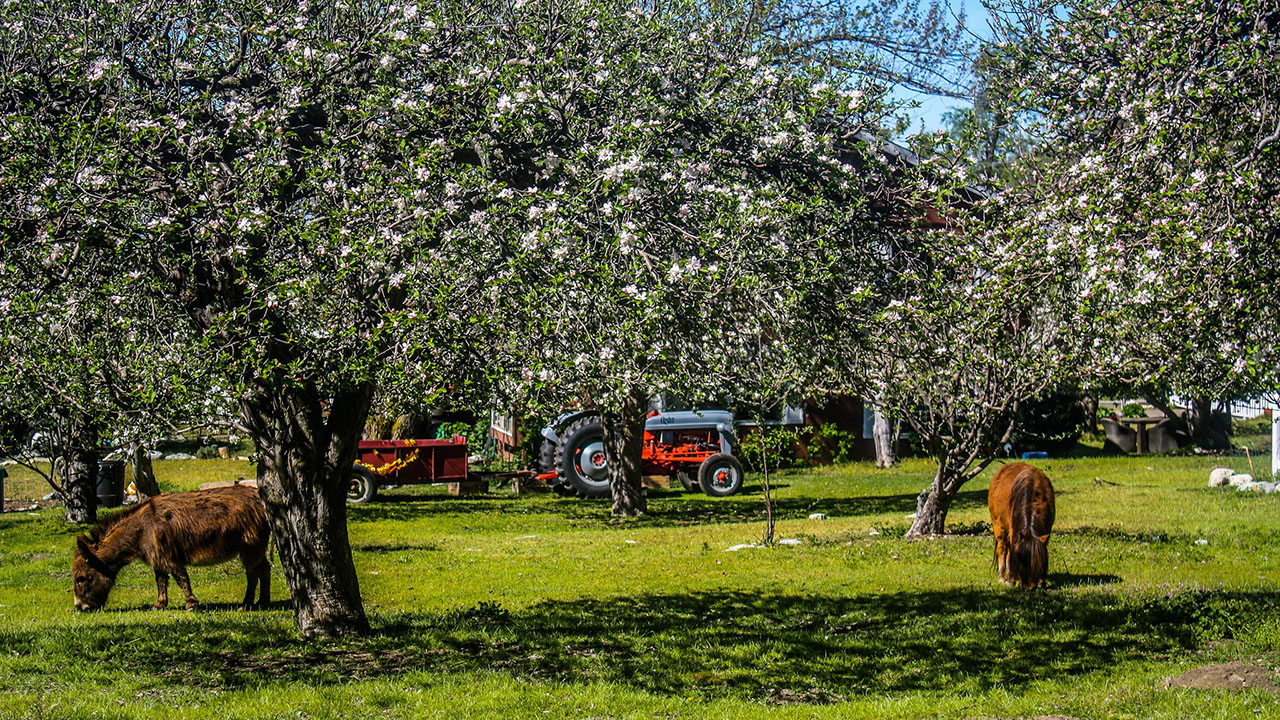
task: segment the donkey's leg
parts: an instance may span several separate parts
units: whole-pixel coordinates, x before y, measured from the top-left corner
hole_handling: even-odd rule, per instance
[[[159,569],[154,570],[157,588],[157,601],[152,607],[157,610],[164,609],[168,603],[168,597],[167,593],[168,589],[169,572]]]
[[[272,565],[267,556],[264,556],[258,567],[260,587],[259,605],[266,608],[270,602],[270,595],[271,573]]]
[[[246,574],[246,581],[247,585],[241,609],[246,610],[253,606],[255,590],[259,580],[259,567],[254,562],[252,558],[241,555],[241,561]]]
[[[173,576],[184,593],[186,601],[186,609],[193,609],[198,605],[198,601],[192,592],[189,577],[185,566],[177,566],[172,572]]]

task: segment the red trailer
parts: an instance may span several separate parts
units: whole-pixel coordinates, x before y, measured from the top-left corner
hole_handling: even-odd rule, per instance
[[[455,434],[451,439],[368,440],[359,442],[359,454],[353,469],[347,501],[354,503],[367,503],[375,497],[379,486],[421,484],[442,482],[462,484],[468,482],[468,448],[466,438]]]

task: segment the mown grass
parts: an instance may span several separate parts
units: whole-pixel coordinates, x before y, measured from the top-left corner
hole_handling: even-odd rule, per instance
[[[914,459],[891,471],[858,464],[778,474],[779,537],[801,539],[801,545],[725,553],[727,547],[760,539],[764,517],[757,478],[741,496],[717,500],[670,490],[650,493],[651,516],[639,521],[612,521],[605,504],[546,496],[451,499],[435,488],[404,488],[387,493],[385,502],[351,509],[351,533],[363,594],[377,633],[367,638],[320,643],[297,638],[286,602],[249,614],[230,609],[244,590],[241,570],[230,565],[191,571],[202,610],[153,612],[154,584],[145,566],[128,567],[103,614],[72,613],[68,567],[72,535],[57,510],[0,515],[0,717],[101,718],[467,717],[958,718],[1063,714],[1080,718],[1278,717],[1280,701],[1264,693],[1159,689],[1161,679],[1199,665],[1236,659],[1280,668],[1279,498],[1206,488],[1208,469],[1244,458],[1144,457],[1041,461],[1058,489],[1058,519],[1051,547],[1051,590],[1033,594],[1005,589],[992,578],[984,477],[963,492],[949,518],[959,534],[924,542],[900,539],[931,467]],[[174,489],[250,473],[235,461],[158,462],[157,474]],[[286,587],[277,570],[274,585],[279,598]]]

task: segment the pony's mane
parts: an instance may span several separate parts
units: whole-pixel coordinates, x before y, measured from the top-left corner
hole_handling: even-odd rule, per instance
[[[97,545],[113,527],[121,521],[139,511],[145,503],[138,503],[130,507],[102,518],[91,528],[81,535],[90,545]]]

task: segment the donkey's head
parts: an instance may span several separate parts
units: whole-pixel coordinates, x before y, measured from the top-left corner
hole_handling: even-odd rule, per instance
[[[91,538],[80,536],[76,538],[76,550],[72,564],[72,573],[74,581],[74,604],[78,611],[90,611],[102,608],[115,581],[116,575],[96,554],[96,542]]]

